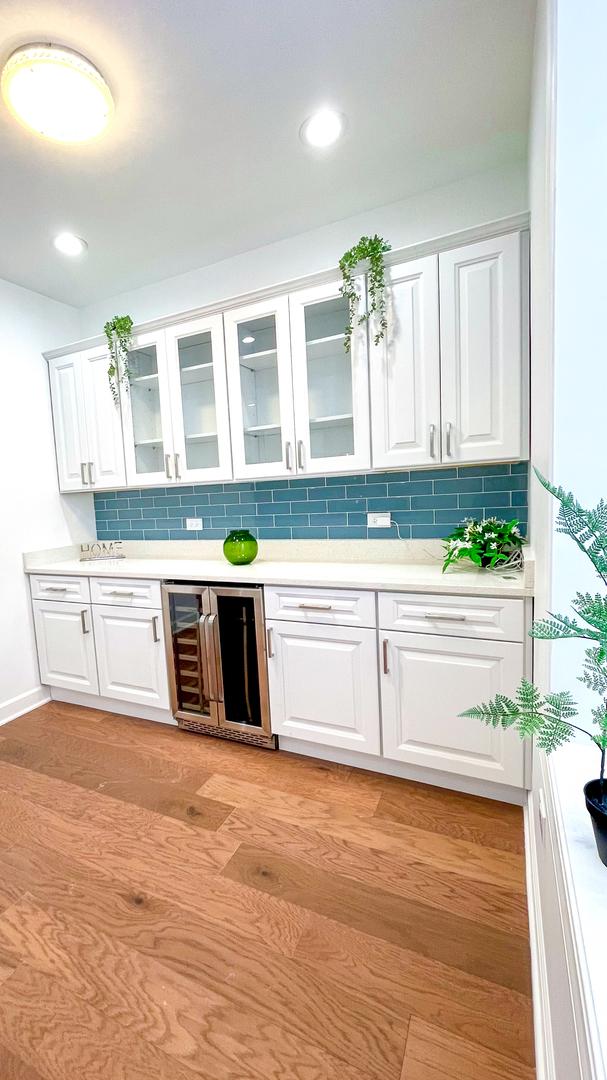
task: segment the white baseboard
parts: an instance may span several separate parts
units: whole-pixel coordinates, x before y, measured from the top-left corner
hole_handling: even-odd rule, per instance
[[[49,702],[50,698],[48,688],[40,685],[33,689],[16,696],[0,704],[0,726],[4,725],[20,716],[33,710]]]
[[[372,755],[307,742],[302,740],[279,736],[279,750],[313,757],[388,775],[488,798],[517,805],[523,805],[526,798],[526,791],[506,785],[491,783],[484,780],[463,777],[441,771],[418,767]]]
[[[551,1034],[552,1030],[548,977],[546,959],[546,945],[544,935],[537,863],[536,839],[533,821],[535,812],[534,793],[530,792],[524,812],[526,876],[530,942],[536,1069],[536,1080],[557,1080]]]
[[[139,718],[170,725],[177,726],[177,722],[169,710],[156,709],[145,706],[66,689],[52,687],[51,692],[52,700],[60,701],[116,714]]]

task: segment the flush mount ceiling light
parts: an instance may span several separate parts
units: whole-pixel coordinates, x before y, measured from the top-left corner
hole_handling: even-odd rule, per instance
[[[17,49],[10,57],[2,70],[1,85],[2,96],[9,110],[23,124],[48,139],[68,143],[82,142],[96,137],[105,129],[113,110],[113,101],[109,87],[97,69],[83,56],[67,48],[52,45],[28,44]]]
[[[53,244],[58,251],[65,255],[74,257],[83,254],[88,246],[87,242],[81,238],[69,232],[63,232],[54,237]]]
[[[310,116],[301,126],[300,135],[303,141],[314,148],[325,148],[336,142],[344,132],[345,126],[345,117],[341,113],[329,108],[322,108]]]
[[[242,338],[242,343],[245,344],[250,344],[254,343],[255,339],[254,335],[247,335]]]

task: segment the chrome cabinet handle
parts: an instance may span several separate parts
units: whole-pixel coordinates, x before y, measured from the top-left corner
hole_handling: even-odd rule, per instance
[[[297,459],[298,467],[303,470],[305,468],[304,455],[304,444],[303,440],[298,440],[297,445]]]
[[[172,478],[170,467],[170,455],[165,453],[165,474],[167,479],[171,480]]]
[[[82,632],[84,634],[91,632],[87,626],[86,617],[87,613],[87,609],[82,609],[80,613]]]
[[[96,482],[93,474],[94,462],[87,462],[89,481],[90,485],[92,485]]]
[[[334,607],[330,604],[318,604],[301,602],[297,606],[299,609],[317,611],[332,611]]]
[[[158,630],[158,616],[154,615],[152,619],[153,639],[155,643],[160,643],[160,638]]]
[[[64,593],[68,591],[66,586],[43,585],[41,588],[44,591],[49,591],[59,593]]]
[[[464,622],[468,619],[465,615],[442,613],[434,613],[426,612],[423,616],[427,619],[435,621],[443,621]]]
[[[433,458],[435,457],[435,438],[436,428],[434,424],[430,424],[429,429],[430,445],[429,449],[430,457]]]
[[[447,420],[446,427],[446,455],[450,458],[452,455],[452,432],[453,426],[451,422]]]
[[[112,590],[108,590],[108,595],[111,595],[127,597],[132,597],[136,595],[134,591],[132,590],[117,588]]]
[[[181,477],[179,463],[180,456],[177,452],[174,456],[174,463],[175,479],[180,481]]]
[[[80,465],[81,476],[82,484],[88,486],[89,481],[87,480],[85,472],[86,466],[86,462],[81,462]]]
[[[383,673],[386,675],[389,674],[389,670],[388,651],[389,643],[388,639],[383,639],[382,644]]]
[[[275,655],[273,645],[273,627],[268,626],[266,631],[267,637],[267,653],[268,659],[273,658]]]
[[[290,441],[286,441],[285,444],[285,464],[288,471],[293,471],[292,449],[292,445]]]

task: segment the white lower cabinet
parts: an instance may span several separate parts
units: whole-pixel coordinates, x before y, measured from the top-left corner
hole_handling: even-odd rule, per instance
[[[512,695],[524,672],[524,646],[519,643],[478,640],[380,630],[380,643],[383,659],[381,691],[384,757],[417,766],[517,787],[524,785],[524,749],[517,733],[488,727],[479,721],[458,716],[461,712],[500,693]]]
[[[268,637],[268,666],[272,724],[273,733],[323,745],[349,749],[375,755],[380,754],[380,725],[378,692],[376,634],[375,629],[309,624],[271,620],[267,623]]]
[[[99,677],[99,692],[102,696],[161,709],[169,709],[168,679],[161,612],[143,608],[127,608],[111,605],[93,605],[93,615]]]
[[[33,607],[41,682],[45,685],[63,688],[96,695],[99,691],[91,610],[91,605],[56,600],[34,600]]]

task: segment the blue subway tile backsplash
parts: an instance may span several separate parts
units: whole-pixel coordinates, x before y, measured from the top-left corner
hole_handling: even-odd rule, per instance
[[[99,493],[94,496],[98,540],[224,539],[229,529],[247,527],[261,539],[373,539],[398,537],[395,524],[389,529],[367,529],[366,516],[369,511],[390,512],[401,538],[432,538],[448,536],[458,522],[468,517],[518,518],[524,533],[527,522],[528,463],[519,462],[511,464],[481,465],[357,475],[203,485]],[[202,518],[202,531],[186,531],[185,518]]]

